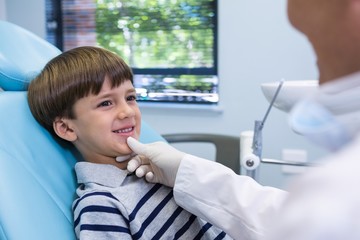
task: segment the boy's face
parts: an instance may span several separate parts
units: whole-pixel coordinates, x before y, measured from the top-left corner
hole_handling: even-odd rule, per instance
[[[132,152],[126,143],[126,139],[130,136],[138,139],[140,134],[141,124],[141,114],[136,101],[136,92],[130,80],[125,82],[119,86],[111,89],[108,78],[106,78],[99,95],[92,95],[79,99],[75,104],[73,109],[75,114],[75,119],[67,119],[68,126],[73,132],[74,139],[71,140],[86,160],[90,162],[119,165],[114,159],[118,156],[127,155]]]

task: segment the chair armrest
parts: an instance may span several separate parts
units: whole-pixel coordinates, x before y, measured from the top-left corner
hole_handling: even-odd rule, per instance
[[[189,143],[193,142],[204,143],[210,143],[215,145],[216,153],[215,161],[220,163],[230,168],[235,172],[239,174],[240,172],[240,138],[233,136],[218,134],[212,134],[190,133],[181,133],[177,134],[165,134],[161,135],[171,144],[174,143]]]

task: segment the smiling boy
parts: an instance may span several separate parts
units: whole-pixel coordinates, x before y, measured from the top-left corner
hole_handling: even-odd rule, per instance
[[[112,88],[110,78],[105,75],[105,80],[100,92],[96,95],[89,95],[76,101],[72,109],[76,115],[76,119],[56,118],[54,122],[54,129],[58,136],[73,143],[83,156],[88,162],[115,165],[121,169],[125,169],[127,165],[122,162],[114,161],[114,157],[131,154],[131,152],[126,143],[127,137],[132,136],[139,139],[141,124],[141,114],[136,101],[136,92],[130,80],[126,80],[118,87]]]
[[[77,192],[78,197],[73,204],[75,233],[78,239],[230,239],[224,232],[181,208],[174,201],[172,189],[159,184],[151,184],[127,172],[126,167],[132,152],[126,143],[128,137],[139,138],[141,126],[141,114],[136,101],[136,94],[133,84],[133,76],[131,70],[122,59],[112,52],[96,47],[79,47],[63,53],[51,60],[39,75],[30,84],[28,91],[28,97],[29,105],[33,115],[39,123],[56,136],[73,144],[80,153],[84,161],[76,163],[75,169],[79,185]]]

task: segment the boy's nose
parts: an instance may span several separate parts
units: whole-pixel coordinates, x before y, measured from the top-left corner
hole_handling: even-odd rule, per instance
[[[118,107],[118,112],[117,114],[120,119],[122,119],[134,116],[135,112],[131,107],[126,104],[122,105]]]

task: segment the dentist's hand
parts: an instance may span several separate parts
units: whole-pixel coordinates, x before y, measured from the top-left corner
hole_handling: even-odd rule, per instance
[[[130,172],[135,172],[138,177],[145,177],[148,182],[159,183],[172,187],[174,186],[176,175],[181,161],[186,154],[180,151],[179,151],[165,142],[157,142],[149,144],[142,144],[130,136],[127,140],[128,145],[135,153],[140,154],[129,161],[127,168]]]

